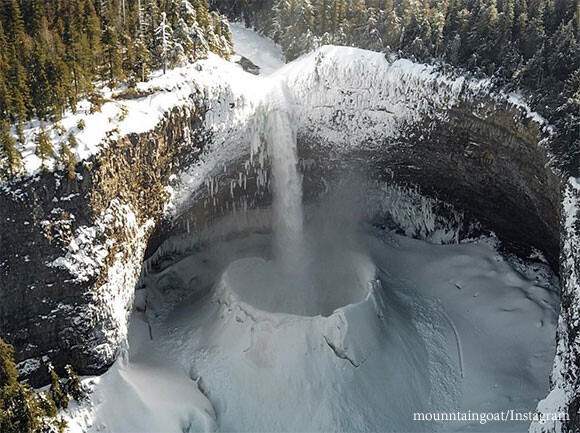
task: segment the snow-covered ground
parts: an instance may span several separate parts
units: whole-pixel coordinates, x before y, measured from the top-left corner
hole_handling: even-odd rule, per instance
[[[220,275],[230,262],[245,256],[268,256],[271,242],[270,235],[257,235],[213,245],[210,250],[189,256],[159,272],[149,274],[135,304],[147,314],[135,313],[132,318],[129,356],[100,378],[86,379],[93,384],[89,403],[71,410],[71,431],[138,432],[235,431],[526,431],[530,422],[497,423],[455,422],[444,425],[413,421],[413,412],[466,412],[533,411],[538,401],[548,392],[548,377],[552,364],[559,299],[556,280],[546,266],[509,263],[486,242],[455,245],[434,245],[400,236],[374,232],[358,246],[358,268],[369,285],[353,284],[351,296],[331,293],[341,307],[324,315],[299,316],[257,309],[255,299],[242,292],[239,279]],[[202,296],[214,282],[219,282],[208,295]],[[312,300],[325,299],[313,293]]]
[[[142,314],[136,313],[132,317],[130,332],[131,349],[124,359],[119,359],[107,373],[99,377],[89,378],[83,381],[90,392],[89,398],[80,405],[72,401],[67,419],[69,432],[150,433],[216,431],[215,414],[211,404],[199,390],[195,382],[188,380],[186,373],[179,364],[164,354],[162,350],[151,341],[149,331]]]
[[[240,56],[244,56],[260,67],[260,75],[269,75],[281,68],[284,64],[284,56],[280,47],[273,42],[260,36],[255,32],[238,23],[232,23],[230,25],[235,46],[234,47],[235,52]],[[235,61],[238,59],[232,59]]]
[[[171,69],[165,74],[160,71],[155,71],[147,82],[136,84],[136,91],[145,96],[135,98],[123,99],[122,95],[126,88],[104,89],[104,103],[98,112],[91,113],[91,104],[86,99],[79,102],[76,113],[67,112],[60,122],[43,124],[55,146],[55,155],[59,151],[61,143],[67,140],[70,134],[74,135],[78,142],[78,147],[71,149],[79,160],[84,160],[97,153],[102,146],[106,146],[109,139],[115,139],[133,133],[142,133],[153,129],[167,112],[176,107],[192,104],[192,96],[201,94],[203,100],[211,101],[228,100],[224,107],[229,107],[229,102],[241,97],[236,110],[223,109],[220,105],[211,108],[246,119],[249,113],[242,108],[246,105],[253,107],[252,101],[260,100],[264,92],[263,82],[250,74],[245,73],[239,65],[234,62],[240,57],[235,55],[232,62],[228,62],[210,53],[208,59],[182,67]],[[283,54],[275,44],[238,24],[232,24],[232,30],[236,44],[236,52],[249,58],[260,67],[262,75],[267,75],[284,65]],[[25,145],[21,147],[25,173],[31,174],[39,170],[42,161],[35,153],[36,146],[35,141],[42,125],[38,120],[24,125]],[[235,127],[236,119],[219,117],[216,122],[228,123],[229,127]],[[54,167],[55,160],[48,160],[48,167]],[[17,133],[13,127],[14,137]]]

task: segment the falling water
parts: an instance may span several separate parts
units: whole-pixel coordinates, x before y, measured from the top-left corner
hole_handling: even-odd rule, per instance
[[[296,271],[302,259],[303,237],[302,181],[298,168],[296,132],[293,126],[291,114],[287,109],[277,107],[267,112],[265,128],[265,136],[270,156],[273,179],[273,214],[274,252],[277,263],[286,271]]]

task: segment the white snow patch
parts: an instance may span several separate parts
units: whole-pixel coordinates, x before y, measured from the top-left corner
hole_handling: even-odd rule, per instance
[[[84,378],[83,383],[90,393],[88,399],[80,404],[72,403],[65,415],[69,433],[127,433],[162,432],[166,433],[201,432],[216,432],[215,414],[210,402],[200,391],[196,382],[190,379],[186,371],[158,349],[150,334],[146,319],[143,314],[135,313],[132,318],[130,334],[132,343],[130,353],[125,355],[125,359],[120,358],[109,371],[100,377]]]
[[[213,244],[209,250],[198,252],[145,276],[146,295],[140,295],[138,305],[146,309],[154,338],[145,345],[142,339],[131,337],[131,352],[162,353],[166,360],[160,364],[147,363],[147,374],[129,383],[141,402],[167,395],[183,395],[185,386],[196,389],[194,377],[215,410],[213,427],[222,431],[418,431],[521,431],[527,428],[526,422],[502,423],[456,422],[443,425],[420,425],[412,422],[412,411],[493,412],[504,410],[531,411],[548,389],[547,377],[552,363],[558,303],[557,281],[544,264],[517,268],[487,244],[433,245],[404,237],[385,234],[382,240],[367,237],[363,249],[381,270],[380,283],[368,285],[366,298],[338,308],[330,315],[309,317],[264,311],[247,302],[251,299],[238,294],[235,280],[224,280],[206,297],[203,291],[215,285],[226,265],[237,258],[264,254],[272,243],[270,235],[257,235]],[[170,414],[161,401],[159,410],[124,410],[124,421],[138,425],[154,416],[171,426],[187,416]],[[83,412],[94,426],[107,424],[107,431],[125,431],[113,427],[119,416],[87,406]],[[95,390],[103,405],[111,407],[125,391],[98,384]],[[179,374],[182,379],[147,390],[153,380]],[[132,356],[123,371],[144,368],[139,360]],[[123,399],[122,408],[134,407],[133,395]],[[117,379],[120,387],[129,388],[126,379]],[[208,401],[189,407],[203,409]],[[146,332],[140,318],[132,318]],[[155,431],[153,426],[140,431]],[[110,376],[119,378],[114,369]],[[162,431],[178,431],[171,427]]]
[[[283,66],[285,62],[285,58],[280,47],[272,41],[261,36],[254,31],[246,27],[239,23],[230,23],[234,46],[235,53],[247,58],[260,67],[260,75],[270,75]]]

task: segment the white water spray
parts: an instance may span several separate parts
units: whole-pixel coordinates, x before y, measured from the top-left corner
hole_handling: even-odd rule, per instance
[[[302,195],[302,180],[298,168],[297,142],[296,133],[293,123],[288,98],[279,98],[287,103],[285,107],[272,107],[266,115],[265,124],[265,137],[270,157],[273,182],[273,214],[274,252],[277,262],[285,272],[297,271],[303,261],[303,218]],[[280,91],[285,97],[285,93],[282,87]]]

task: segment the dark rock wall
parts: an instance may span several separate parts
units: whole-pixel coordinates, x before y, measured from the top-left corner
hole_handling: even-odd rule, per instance
[[[567,431],[576,433],[580,432],[580,270],[580,184],[577,179],[569,179],[563,186],[563,194],[561,228],[561,258],[560,262],[561,272],[561,312],[557,336],[558,343],[552,378],[552,393],[557,393],[563,390],[568,400],[567,412],[569,419],[567,426]]]
[[[139,271],[148,232],[161,218],[168,196],[166,189],[172,175],[185,163],[191,163],[192,149],[203,147],[206,137],[199,135],[204,110],[188,107],[173,110],[151,133],[132,135],[112,141],[97,155],[77,165],[77,179],[71,181],[61,173],[41,175],[5,186],[0,191],[0,335],[16,347],[16,358],[25,377],[35,384],[46,383],[46,370],[42,365],[42,357],[46,356],[60,370],[68,362],[82,374],[102,373],[114,360],[123,338],[124,314],[121,307],[105,305],[114,302],[131,303],[133,286],[116,288],[109,284],[116,277],[108,273],[116,263],[116,272],[128,271],[123,282],[129,284]],[[86,263],[70,246],[70,241],[81,233],[86,235],[75,240],[90,255],[104,254],[99,264]],[[85,270],[82,279],[65,267],[53,265],[59,257],[68,257],[68,263]]]
[[[496,232],[510,251],[528,255],[532,246],[543,252],[555,272],[559,273],[560,233],[560,177],[551,169],[548,152],[537,143],[542,135],[537,123],[523,120],[519,109],[512,107],[494,107],[488,110],[465,104],[447,110],[444,116],[437,116],[409,126],[399,138],[386,140],[379,145],[367,146],[363,143],[344,150],[329,148],[317,134],[307,133],[299,135],[300,155],[311,159],[310,173],[305,175],[305,186],[320,190],[324,185],[316,182],[320,178],[339,178],[349,172],[359,173],[360,180],[375,180],[402,185],[418,185],[424,195],[441,199],[481,222],[486,229]],[[306,191],[306,196],[313,195],[311,191]]]
[[[543,252],[555,271],[558,272],[559,249],[560,180],[550,167],[549,157],[545,149],[538,145],[538,124],[531,122],[518,122],[517,110],[510,109],[494,111],[482,118],[469,107],[461,106],[448,111],[447,120],[443,122],[429,122],[428,127],[413,129],[413,137],[409,138],[407,143],[400,143],[401,152],[392,152],[385,156],[386,163],[393,169],[393,178],[398,181],[418,184],[426,195],[435,195],[476,217],[487,228],[495,231],[506,245],[525,254],[529,253],[528,247],[532,246]]]

